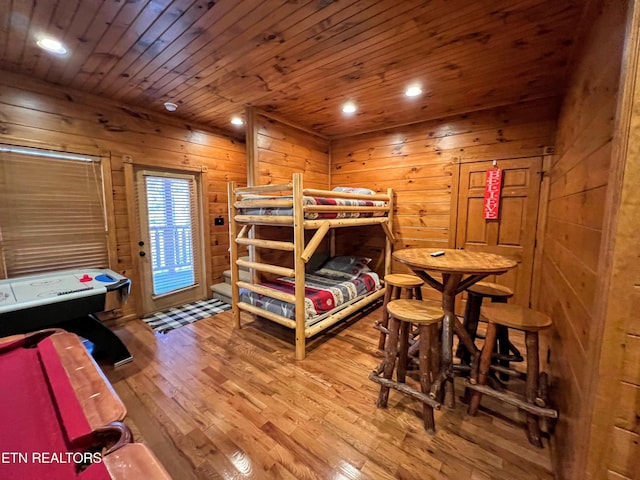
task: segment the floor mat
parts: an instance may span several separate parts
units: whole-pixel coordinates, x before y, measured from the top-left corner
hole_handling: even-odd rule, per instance
[[[232,306],[217,299],[209,299],[195,302],[177,307],[173,307],[165,311],[155,313],[142,320],[153,329],[156,333],[165,333],[169,331],[180,327],[225,311],[230,309]]]

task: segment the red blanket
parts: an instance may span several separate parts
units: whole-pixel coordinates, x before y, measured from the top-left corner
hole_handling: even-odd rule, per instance
[[[341,305],[367,293],[380,289],[379,277],[373,272],[362,273],[352,280],[351,275],[336,271],[326,269],[322,269],[311,274],[307,274],[305,278],[305,318],[310,321],[314,317],[330,311]],[[289,318],[295,319],[295,305],[266,296],[254,293],[242,288],[240,292],[241,301],[248,303]],[[291,277],[282,277],[262,284],[264,286],[295,295],[295,279]]]

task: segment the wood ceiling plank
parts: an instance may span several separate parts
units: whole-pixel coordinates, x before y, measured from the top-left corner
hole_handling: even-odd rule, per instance
[[[218,69],[205,77],[209,82],[205,91],[201,93],[207,98],[211,98],[210,92],[219,94],[223,98],[239,101],[238,97],[232,98],[226,93],[226,89],[233,85],[238,86],[245,92],[252,92],[251,98],[246,99],[246,103],[256,104],[258,100],[264,96],[266,92],[270,92],[272,88],[264,79],[268,72],[261,65],[259,59],[255,58],[254,51],[263,57],[268,63],[274,58],[283,58],[287,55],[292,55],[295,50],[295,39],[290,41],[285,39],[284,42],[274,45],[268,50],[255,50],[249,53],[246,58],[238,68],[232,69]],[[301,31],[299,36],[307,41],[313,43],[313,37],[309,37],[309,29],[313,30],[313,24]],[[328,30],[334,26],[326,17],[313,18],[320,23],[320,29],[324,20],[327,26],[323,29]],[[183,99],[187,103],[200,101],[188,96]],[[256,89],[247,88],[252,84]],[[370,12],[372,8],[367,8],[365,12]],[[341,16],[347,13],[341,10]],[[260,72],[256,75],[252,72]]]
[[[342,82],[343,86],[340,90],[345,96],[359,94],[367,95],[367,88],[379,90],[381,84],[394,81],[404,87],[400,80],[410,81],[421,77],[429,80],[423,82],[425,88],[429,89],[434,84],[440,84],[439,79],[432,78],[433,72],[454,79],[465,74],[474,74],[477,67],[474,62],[479,54],[484,58],[483,66],[502,70],[505,56],[517,54],[520,65],[526,62],[549,63],[554,61],[565,62],[569,47],[561,47],[567,38],[566,34],[559,32],[563,25],[559,20],[557,25],[547,27],[547,32],[551,32],[550,28],[557,27],[558,35],[545,41],[552,45],[557,45],[557,49],[543,53],[535,49],[535,43],[531,42],[528,48],[514,47],[509,36],[492,39],[488,44],[472,38],[441,48],[431,46],[432,54],[424,53],[431,47],[427,43],[399,51],[397,45],[391,45],[382,52],[378,51],[376,55],[376,64],[369,67],[365,59],[359,62],[354,58],[348,63],[332,67],[321,75],[316,75],[317,79],[300,78],[311,91],[316,91],[322,81]],[[539,27],[526,28],[520,27],[518,32],[533,37],[539,34]],[[380,70],[381,64],[386,66],[384,72]],[[297,107],[304,107],[304,103],[297,103]],[[451,63],[451,59],[455,59],[455,64]]]
[[[56,72],[61,72],[68,64],[70,60],[76,57],[77,53],[75,48],[84,36],[88,28],[96,18],[96,15],[104,4],[104,0],[82,0],[78,5],[65,29],[60,32],[57,38],[64,45],[68,52],[64,57],[60,57],[52,56],[56,61],[51,61],[45,74],[43,70],[44,77],[47,81],[54,82],[53,78],[57,76]]]
[[[0,12],[4,12],[0,16],[0,55],[2,59],[6,58],[6,50],[9,45],[8,39],[10,34],[11,24],[11,16],[12,8],[11,10],[12,0],[0,0]]]
[[[33,14],[34,0],[12,0],[8,15],[5,20],[8,22],[9,29],[3,56],[4,61],[13,66],[19,66],[25,45],[28,40],[29,25]]]
[[[440,116],[444,117],[489,108],[502,106],[539,98],[534,95],[523,94],[522,83],[516,78],[507,77],[499,83],[493,84],[482,84],[474,88],[467,82],[456,82],[456,87],[452,90],[441,91],[429,98],[427,106],[420,116],[410,110],[394,108],[394,102],[378,105],[371,109],[361,110],[361,114],[350,117],[339,117],[333,112],[324,107],[313,112],[313,117],[316,122],[309,128],[314,128],[319,131],[325,131],[328,135],[337,134],[342,130],[349,128],[352,132],[363,132],[365,122],[372,130],[386,128],[390,125],[398,125],[414,122],[418,119],[427,120]],[[561,79],[550,78],[542,91],[556,92],[556,87]],[[559,97],[550,97],[559,102]],[[538,72],[533,65],[533,73]]]
[[[336,35],[331,36],[327,35],[319,42],[313,38],[289,48],[277,65],[263,65],[261,70],[267,72],[267,76],[262,75],[259,81],[267,85],[272,85],[268,89],[269,95],[282,90],[282,77],[289,77],[285,80],[294,79],[293,83],[285,83],[285,95],[291,95],[291,91],[299,91],[298,85],[304,85],[305,90],[314,91],[314,87],[308,88],[306,83],[310,80],[306,75],[324,80],[332,70],[323,71],[322,75],[318,75],[318,70],[322,70],[324,64],[311,58],[320,57],[325,63],[334,58],[340,58],[351,52],[359,56],[357,61],[362,62],[363,43],[367,43],[365,48],[374,50],[370,56],[376,59],[375,46],[377,42],[365,34],[371,35],[371,31],[379,32],[377,37],[389,40],[397,37],[397,29],[406,22],[413,23],[413,17],[421,12],[416,9],[406,10],[405,15],[397,9],[392,9],[393,19],[387,19],[390,15],[384,9],[382,3],[378,10],[368,9],[372,17],[366,19],[360,13],[352,23],[359,28],[349,28],[341,31]],[[225,97],[232,98],[238,95],[240,91],[252,90],[252,85],[245,82],[238,82],[237,78],[228,77],[222,79],[221,84],[237,88],[235,94],[225,91]],[[343,42],[349,46],[339,48],[333,48]],[[397,45],[393,45],[397,56],[401,53]],[[261,102],[277,101],[281,99],[265,99]],[[408,8],[412,5],[407,2],[402,4]],[[273,62],[270,57],[267,62]],[[257,98],[254,103],[261,101]]]
[[[403,123],[407,116],[414,119],[432,117],[429,113],[432,109],[440,110],[449,108],[448,103],[462,105],[469,111],[478,109],[478,104],[483,105],[494,97],[498,96],[503,99],[510,99],[512,103],[529,99],[522,95],[521,81],[490,70],[489,75],[483,76],[478,75],[478,80],[482,79],[482,84],[475,88],[469,87],[469,82],[463,79],[448,81],[450,88],[429,92],[428,95],[412,102],[403,95],[400,88],[390,94],[375,98],[375,90],[368,96],[362,95],[357,98],[358,111],[355,115],[349,116],[340,115],[339,106],[334,103],[324,105],[320,103],[306,107],[302,106],[296,110],[303,113],[313,111],[314,125],[317,130],[329,127],[332,122],[339,122],[343,124],[356,123],[361,115],[383,115],[394,124]],[[546,86],[549,93],[556,93],[553,85],[562,81],[560,77],[543,74],[533,65],[526,71],[523,66],[523,72],[530,73],[529,85]],[[434,85],[442,85],[448,80],[439,78]],[[287,109],[282,115],[287,116],[294,113]],[[402,111],[397,111],[399,106],[402,106]]]
[[[300,105],[298,101],[296,104],[295,110],[299,113],[300,111]],[[343,89],[339,88],[336,88],[335,91],[340,91]],[[213,106],[212,105],[212,109],[217,109],[217,105]],[[389,120],[394,121],[393,119],[385,119],[385,121]],[[317,114],[317,110],[312,113]],[[321,126],[316,123],[316,127]],[[194,118],[198,118],[197,116]]]
[[[79,6],[79,0],[66,0],[58,2],[48,25],[46,29],[43,33],[58,40],[62,39],[70,24]],[[55,55],[41,53],[34,66],[33,75],[38,78],[44,79],[52,63],[64,63],[65,57],[59,57]],[[33,31],[34,34],[41,33]]]
[[[466,73],[478,77],[475,68],[464,68],[463,63],[471,64],[478,55],[482,55],[484,68],[492,67],[502,71],[505,56],[512,55],[515,49],[520,64],[531,62],[554,61],[553,55],[544,54],[546,58],[539,58],[540,52],[532,48],[526,49],[519,47],[514,49],[511,41],[509,37],[492,41],[488,46],[473,37],[454,45],[449,45],[438,54],[426,55],[418,49],[414,53],[393,51],[393,47],[387,50],[391,52],[387,62],[390,68],[383,73],[375,70],[378,65],[368,70],[354,69],[354,73],[348,74],[348,64],[330,70],[338,74],[327,72],[317,76],[323,81],[340,82],[343,88],[335,89],[346,96],[357,93],[368,98],[367,87],[376,90],[375,98],[381,98],[379,94],[381,84],[388,82],[397,82],[396,92],[403,86],[402,79],[406,82],[421,75],[429,79],[425,86],[429,90],[434,85],[446,85],[447,76],[454,79]],[[316,91],[320,81],[301,78],[300,83],[304,82],[311,91]],[[535,37],[539,29],[534,26],[528,31],[523,28],[518,31]],[[565,38],[561,37],[551,42],[560,46]],[[455,59],[457,68],[451,68],[450,59]],[[304,103],[296,102],[296,108],[306,108]],[[446,76],[442,79],[433,77],[435,73]],[[566,58],[560,58],[556,61],[566,61]],[[387,61],[386,56],[381,61]],[[432,47],[432,51],[438,50]]]
[[[200,84],[196,85],[192,79],[199,80],[205,78],[210,82],[215,80],[214,74],[222,69],[234,71],[238,70],[245,71],[247,64],[256,66],[257,58],[279,56],[279,52],[275,50],[280,43],[290,45],[293,38],[315,25],[321,24],[327,16],[335,16],[338,20],[351,15],[360,8],[355,0],[350,0],[351,4],[333,2],[310,14],[311,9],[301,4],[299,9],[295,13],[284,18],[273,18],[270,26],[263,31],[249,32],[249,40],[243,41],[244,35],[237,42],[232,37],[216,43],[216,55],[207,59],[205,54],[202,61],[194,57],[189,60],[190,67],[186,73],[188,89],[202,88],[206,89],[207,85]],[[171,89],[186,86],[179,82],[172,81],[167,84],[164,80],[156,87],[160,89],[168,89],[174,95],[180,95]]]
[[[227,27],[240,20],[245,13],[241,3],[227,3],[210,4],[211,8],[203,11],[201,4],[196,3],[187,11],[181,19],[170,27],[155,41],[156,49],[143,52],[133,64],[126,69],[128,77],[120,77],[114,76],[112,81],[109,85],[117,98],[126,97],[128,92],[137,85],[141,89],[151,84],[149,77],[158,68],[170,70],[179,63],[179,59],[173,64],[166,64],[175,55],[181,56],[189,54],[192,40],[200,36],[209,37],[208,30],[223,25]]]
[[[296,70],[295,74],[296,80],[296,84],[305,84],[305,90],[317,91],[312,85],[307,85],[311,79],[306,79],[302,76],[302,72],[300,70]],[[326,82],[331,79],[325,77],[327,75],[317,75],[317,69],[309,69],[308,71],[312,73],[317,78],[322,79],[318,81]],[[396,56],[402,55],[402,53],[398,53],[398,45],[392,45],[391,49]],[[375,38],[372,44],[377,46],[381,40],[384,40],[384,36],[381,38]],[[238,83],[230,79],[224,84],[233,85],[237,85]],[[339,88],[335,88],[334,91],[339,92],[344,92],[344,87],[342,84]],[[224,92],[224,96],[228,98],[233,98],[234,95],[230,93]],[[362,49],[356,49],[357,54],[360,58],[362,55]],[[217,109],[217,102],[210,106],[210,109]],[[296,101],[296,108],[298,111],[301,106],[300,102]],[[272,100],[276,102],[280,100],[284,100],[286,98],[278,98]],[[480,20],[480,26],[487,20],[485,19]],[[344,72],[344,69],[335,69],[335,71]],[[289,100],[298,100],[295,97],[286,99]],[[253,103],[259,102],[260,101],[255,99]],[[321,91],[326,93],[326,90],[322,89]],[[446,55],[445,58],[449,58]],[[244,89],[250,89],[248,87]]]
[[[156,70],[144,75],[148,82],[142,84],[132,81],[126,90],[121,93],[123,97],[140,95],[150,98],[163,97],[169,99],[179,99],[178,103],[184,103],[183,98],[170,96],[166,93],[172,88],[160,85],[176,81],[177,86],[192,79],[188,73],[189,65],[198,65],[201,71],[201,62],[205,62],[220,59],[225,56],[221,51],[226,43],[232,39],[238,43],[244,43],[246,48],[252,48],[251,41],[256,31],[261,31],[264,26],[271,24],[274,16],[287,16],[300,6],[288,2],[279,5],[274,1],[257,8],[249,9],[249,14],[245,5],[239,4],[227,15],[221,19],[219,15],[211,18],[210,22],[199,22],[183,34],[184,39],[177,38],[176,55],[169,59],[155,59],[147,68]],[[280,9],[284,8],[285,12],[279,13]],[[243,32],[239,37],[237,31]]]
[[[440,85],[445,85],[448,83],[445,81],[433,81],[429,83],[432,83],[439,86]],[[346,88],[343,86],[339,86],[338,88],[334,89],[334,91],[343,92]],[[298,103],[296,103],[296,110],[299,111],[302,107],[304,110],[304,105],[301,106],[298,101]],[[480,79],[475,79],[476,84],[481,83]],[[285,115],[289,112],[280,112],[284,115]],[[366,96],[367,92],[362,93]],[[376,98],[380,98],[379,94]],[[374,95],[370,95],[371,98]],[[319,128],[322,125],[318,125]],[[313,112],[316,113],[318,112]],[[475,78],[475,74],[474,77]]]
[[[351,53],[359,52],[359,61],[362,61],[363,47],[368,52],[372,49],[371,58],[377,58],[376,46],[380,39],[388,40],[393,44],[395,39],[407,25],[414,26],[413,31],[421,37],[422,32],[416,23],[415,19],[426,15],[440,17],[438,13],[428,8],[427,4],[422,3],[412,6],[410,2],[402,2],[405,9],[401,10],[393,7],[389,10],[382,10],[374,11],[375,15],[365,20],[358,17],[351,28],[339,30],[337,34],[317,42],[301,44],[302,50],[298,49],[292,50],[285,60],[279,63],[278,69],[272,71],[272,77],[266,76],[264,81],[277,81],[277,74],[281,71],[288,71],[294,69],[296,77],[302,77],[306,74],[325,68],[332,72],[331,64]],[[399,48],[398,54],[402,51],[405,45],[393,45]],[[455,18],[451,18],[451,22],[455,25]],[[473,10],[469,11],[467,6],[468,13],[473,15]]]
[[[133,43],[126,45],[127,49],[109,71],[105,73],[93,90],[94,92],[104,94],[114,98],[117,91],[117,85],[133,77],[153,58],[162,53],[171,40],[172,36],[190,27],[202,14],[203,4],[193,0],[175,0],[155,20],[151,26]],[[144,82],[144,77],[138,80]]]
[[[194,52],[189,52],[184,60],[172,70],[164,72],[164,75],[151,84],[146,90],[170,92],[175,88],[185,83],[189,85],[195,80],[201,80],[200,74],[205,67],[203,66],[215,64],[219,66],[222,62],[239,49],[227,50],[227,45],[235,36],[234,32],[225,25],[216,25],[216,29],[219,33],[216,37],[212,39],[209,45],[201,45],[197,43],[193,46],[198,50]],[[260,42],[255,37],[247,40],[241,48],[246,48],[253,49],[254,47],[254,42]],[[213,55],[209,49],[211,45],[215,45],[215,51]],[[271,41],[276,39],[270,39],[268,34],[261,40]],[[292,18],[297,18],[293,15],[289,15],[284,21],[286,22]],[[258,43],[255,46],[255,49],[264,44]]]
[[[34,7],[29,24],[29,31],[26,38],[19,68],[17,70],[29,74],[33,74],[33,69],[38,60],[41,55],[47,55],[35,44],[37,35],[47,31],[49,23],[56,5],[55,1],[49,2],[37,2]],[[11,0],[6,0],[7,9],[4,10],[4,5],[0,7],[0,11],[6,12],[7,17],[0,27],[0,36],[3,28],[7,28],[7,36],[12,24],[9,18],[12,14],[11,6]],[[6,46],[10,45],[8,37],[7,40]],[[6,58],[6,54],[1,58]]]
[[[157,29],[166,26],[166,17],[179,15],[179,9],[174,7],[176,0],[151,0],[145,3],[141,2],[128,3],[122,10],[92,55],[83,67],[73,85],[85,91],[94,92],[99,84],[106,76],[121,60],[132,47],[143,48],[140,43],[146,45],[157,38]]]
[[[173,100],[183,104],[173,117],[222,129],[237,137],[242,131],[229,125],[229,116],[241,113],[246,105],[260,106],[263,110],[329,137],[338,137],[532,99],[562,95],[567,61],[582,2],[546,0],[485,0],[381,1],[349,0],[326,2],[300,0],[296,2],[247,0],[147,0],[133,2],[89,0],[42,1],[28,0],[1,0],[0,19],[0,68],[40,78],[137,106],[151,107],[163,115],[161,101]],[[73,52],[65,61],[42,53],[30,40],[37,29],[59,33]],[[407,83],[421,79],[427,94],[410,102],[401,95]],[[8,27],[16,17],[14,8],[29,10],[26,33]],[[350,96],[359,103],[359,112],[348,119],[341,115],[338,105]]]
[[[78,19],[82,19],[79,27],[82,32],[75,35],[67,34],[64,41],[65,45],[71,50],[71,56],[61,67],[53,66],[48,73],[47,80],[53,83],[64,85],[69,85],[78,71],[99,43],[121,10],[126,4],[126,2],[104,2],[98,2],[98,5],[93,5],[95,14],[90,22],[82,17],[84,16],[77,15]],[[82,13],[90,15],[90,11]]]
[[[267,59],[282,57],[290,53],[290,49],[301,39],[305,39],[316,30],[320,32],[334,24],[326,19],[334,17],[333,21],[340,22],[356,13],[361,7],[361,2],[353,2],[346,6],[339,6],[336,1],[310,15],[306,10],[299,10],[302,18],[297,20],[298,16],[279,19],[273,26],[276,30],[276,38],[271,39],[268,30],[266,38],[262,34],[262,41],[256,47],[266,46],[270,48],[252,48],[245,50],[234,41],[220,52],[222,58],[208,65],[198,65],[198,74],[200,78],[197,82],[187,84],[191,92],[197,92],[195,96],[200,96],[203,92],[207,93],[212,87],[220,84],[220,77],[229,72],[236,72],[236,76],[245,75],[248,70],[255,68]],[[185,96],[180,93],[187,87],[183,85],[178,85],[175,91],[171,91],[169,95],[179,96],[185,103],[199,101],[190,94]],[[239,48],[243,55],[234,55],[233,52]]]
[[[125,33],[131,28],[138,28],[142,31],[153,21],[156,9],[161,8],[161,3],[156,2],[153,8],[149,3],[143,2],[125,2],[115,19],[111,22],[99,42],[84,61],[81,66],[72,79],[71,84],[74,88],[81,88],[86,91],[90,91],[83,87],[91,76],[97,75],[107,69],[106,64],[107,60],[111,58],[111,50],[121,41],[125,38]],[[164,0],[165,6],[169,4],[171,0]]]

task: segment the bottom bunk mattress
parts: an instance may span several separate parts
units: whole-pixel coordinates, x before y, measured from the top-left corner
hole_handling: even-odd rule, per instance
[[[323,318],[327,313],[381,288],[379,277],[374,271],[362,272],[356,276],[346,273],[323,268],[312,273],[307,273],[305,277],[305,313],[306,325],[310,326]],[[295,320],[295,305],[287,302],[253,292],[246,289],[240,289],[240,301],[244,302],[290,319]],[[274,280],[260,283],[264,286],[295,295],[295,277],[281,277]]]

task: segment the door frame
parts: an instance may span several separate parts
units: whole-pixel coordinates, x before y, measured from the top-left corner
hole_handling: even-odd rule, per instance
[[[139,248],[138,241],[141,229],[140,218],[137,203],[136,170],[156,170],[170,173],[195,175],[199,194],[196,200],[199,202],[202,249],[202,270],[203,282],[202,291],[204,298],[208,298],[212,281],[210,232],[207,171],[207,166],[169,165],[160,163],[138,162],[126,154],[123,158],[123,163],[125,186],[125,192],[127,200],[127,224],[129,232],[129,239],[132,271],[129,277],[132,281],[131,291],[135,304],[136,315],[141,319],[145,314],[145,303],[142,285],[144,272],[141,259],[137,254]]]
[[[532,282],[529,303],[529,307],[532,308],[538,304],[540,294],[541,280],[542,262],[544,250],[544,242],[546,230],[548,207],[550,191],[550,182],[549,171],[554,161],[555,153],[555,149],[551,145],[543,148],[541,172],[540,171],[541,179],[539,197],[538,213],[536,223],[536,230],[535,245],[533,255]]]

